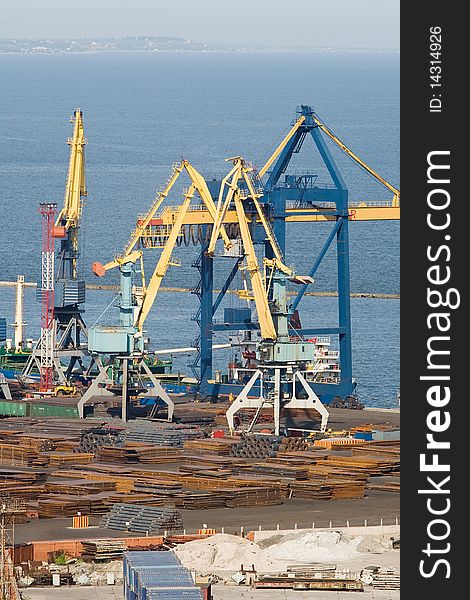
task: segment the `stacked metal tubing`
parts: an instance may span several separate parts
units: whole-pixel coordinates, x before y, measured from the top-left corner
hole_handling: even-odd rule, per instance
[[[230,455],[239,458],[270,458],[276,456],[276,451],[301,450],[306,450],[308,446],[307,442],[301,438],[288,438],[280,436],[265,435],[244,436],[238,443],[233,445],[230,450]]]

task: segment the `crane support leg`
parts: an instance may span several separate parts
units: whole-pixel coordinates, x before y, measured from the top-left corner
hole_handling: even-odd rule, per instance
[[[329,413],[325,407],[319,399],[303,376],[299,370],[293,375],[293,392],[291,400],[283,406],[286,409],[293,409],[298,408],[309,409],[313,408],[320,414],[321,420],[320,431],[324,432],[328,423]],[[296,378],[303,389],[307,394],[307,398],[298,398],[296,395]]]
[[[264,404],[265,400],[263,396],[263,385],[262,387],[263,375],[262,373],[258,368],[226,412],[226,416],[229,428],[231,434],[233,434],[235,429],[234,424],[234,416],[239,410],[247,408],[255,408],[257,409]],[[260,379],[260,396],[257,398],[249,398],[248,395],[258,379]]]
[[[286,381],[282,371],[287,371],[285,366],[272,367],[274,374],[273,388],[266,399],[264,395],[263,384],[263,372],[258,368],[226,412],[226,417],[231,434],[235,432],[234,417],[237,412],[243,409],[255,408],[257,411],[253,420],[249,427],[248,432],[252,430],[261,409],[265,406],[272,407],[273,412],[275,436],[280,434],[280,424],[281,410],[298,409],[314,409],[321,415],[320,431],[325,432],[328,423],[329,413],[303,376],[300,371],[295,372],[289,383],[292,387],[290,398],[284,405],[282,401],[282,385],[286,386]],[[247,397],[258,380],[260,381],[260,393],[258,397]],[[296,395],[296,383],[299,383],[306,396],[301,398]],[[270,384],[266,383],[264,387]]]
[[[199,391],[202,398],[208,396],[208,381],[212,379],[213,365],[213,347],[213,335],[212,331],[213,315],[212,303],[213,299],[213,258],[207,255],[204,249],[208,245],[203,245],[201,255],[201,267],[200,294],[201,306],[200,315],[200,384]]]
[[[144,360],[142,360],[141,365],[149,377],[154,387],[155,391],[162,400],[167,404],[168,410],[168,416],[167,421],[171,422],[173,418],[174,408],[174,404],[166,391],[162,386],[158,380],[154,375]],[[141,397],[145,397],[144,393]]]
[[[0,374],[0,390],[3,394],[5,400],[12,400],[12,398],[8,383],[5,378],[3,374]]]
[[[112,381],[109,377],[105,366],[96,358],[96,364],[99,370],[99,374],[94,379],[90,386],[80,400],[77,405],[80,418],[84,418],[84,405],[94,396],[113,396],[112,392],[109,391],[102,385],[107,383],[112,385]]]

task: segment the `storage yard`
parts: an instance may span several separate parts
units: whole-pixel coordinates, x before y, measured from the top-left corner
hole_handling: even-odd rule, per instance
[[[1,422],[1,488],[21,503],[23,509],[15,518],[15,563],[20,570],[19,585],[26,585],[25,599],[56,598],[53,588],[48,597],[34,582],[51,585],[53,572],[62,569],[61,586],[74,584],[84,590],[79,598],[126,598],[120,584],[122,557],[128,550],[174,548],[182,565],[199,576],[210,576],[212,599],[263,598],[269,590],[280,598],[288,598],[294,587],[296,595],[313,594],[314,588],[301,592],[301,585],[330,585],[333,590],[361,588],[373,598],[380,598],[380,586],[383,581],[391,599],[397,596],[398,551],[392,547],[392,539],[399,540],[399,439],[399,413],[395,411],[331,409],[330,419],[337,433],[315,438],[285,438],[261,433],[245,436],[204,437],[227,407],[216,404],[189,405],[180,399],[175,406],[175,415],[193,422],[174,424],[146,421],[127,424],[120,421],[6,418]],[[87,527],[73,527],[78,514],[87,515]],[[299,572],[282,577],[288,567],[305,564]],[[55,566],[56,556],[66,556],[64,567]],[[372,564],[378,569],[373,579],[365,569]],[[366,440],[371,432],[390,439]],[[322,565],[329,566],[320,576],[311,574]],[[107,585],[108,573],[114,573],[115,585]],[[247,579],[242,570],[247,568],[255,570]],[[142,442],[131,441],[139,430]],[[37,568],[45,559],[49,566]],[[194,424],[198,414],[203,424]]]
[[[131,533],[168,532],[181,533],[187,524],[171,520],[172,510],[188,511],[220,511],[268,507],[272,525],[286,524],[287,511],[281,507],[292,502],[305,502],[306,508],[295,516],[299,522],[310,522],[308,501],[319,505],[333,501],[359,500],[371,493],[381,492],[394,497],[399,489],[399,442],[395,440],[367,441],[352,437],[338,436],[312,441],[302,438],[279,438],[281,443],[274,443],[272,436],[205,438],[203,426],[136,422],[127,428],[120,422],[65,421],[58,419],[37,420],[9,418],[2,421],[0,449],[2,488],[12,496],[23,500],[28,512],[41,519],[71,517],[79,513],[101,518],[101,526],[112,528],[113,519],[105,523],[105,519],[113,506],[118,504],[154,507],[167,514],[167,519],[149,529],[131,523],[128,528]],[[361,411],[361,418],[370,422],[351,429],[353,435],[374,427],[383,432],[397,433],[397,413],[385,413],[390,421],[377,425],[370,424],[380,411]],[[91,451],[83,452],[83,440],[89,440],[92,434],[101,441]],[[243,519],[230,515],[227,525],[249,526]],[[126,440],[126,431],[133,438],[140,427],[144,431],[139,442]],[[223,407],[208,405],[205,412],[216,417]],[[347,418],[351,412],[336,408],[337,418]],[[373,517],[391,516],[389,507],[388,514],[381,514],[378,506]],[[177,412],[187,410],[187,404],[177,404]],[[217,527],[225,525],[217,515]],[[173,444],[165,446],[154,438]],[[123,437],[117,442],[116,430]],[[275,520],[277,514],[283,515],[281,521]],[[106,445],[109,438],[116,445]]]

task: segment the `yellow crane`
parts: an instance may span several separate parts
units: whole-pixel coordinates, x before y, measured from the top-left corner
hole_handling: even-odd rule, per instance
[[[277,340],[277,332],[269,304],[268,293],[272,275],[275,270],[282,272],[291,280],[297,283],[306,283],[308,278],[295,275],[292,270],[284,264],[283,257],[271,226],[259,202],[263,190],[257,185],[254,168],[241,157],[233,157],[226,160],[233,162],[233,167],[221,183],[217,206],[217,212],[207,252],[210,257],[214,255],[216,242],[223,227],[228,212],[228,208],[233,202],[240,232],[246,265],[250,280],[259,321],[261,336],[264,340]],[[243,200],[248,196],[256,208],[257,216],[262,225],[275,257],[271,259],[264,259],[263,264],[265,276],[262,275],[249,227],[249,220],[244,209]],[[244,182],[246,189],[242,190],[240,186],[240,182]],[[266,275],[269,270],[270,276]]]
[[[241,193],[238,182],[243,179],[249,187],[251,197],[262,215],[257,199],[260,195],[254,189],[248,175],[250,171],[241,157],[236,157],[232,159],[234,165],[230,172],[222,181],[220,189],[217,214],[208,249],[208,255],[214,255],[215,245],[219,236],[229,205],[234,201],[246,262],[246,266],[252,286],[261,330],[263,338],[275,340],[277,336],[275,327],[269,307],[268,301],[258,261],[250,233],[246,216],[241,199]],[[223,202],[223,195],[226,190],[225,200]],[[263,214],[263,226],[266,222]],[[273,238],[270,232],[270,238],[271,244]]]
[[[121,363],[122,419],[127,420],[128,377],[130,369],[134,377],[144,371],[152,383],[155,392],[168,406],[168,421],[172,419],[174,404],[146,363],[143,329],[145,321],[158,293],[164,276],[170,266],[176,264],[172,259],[172,253],[181,234],[181,229],[193,196],[198,193],[206,210],[215,220],[216,216],[216,208],[204,179],[186,159],[174,166],[172,173],[164,188],[160,191],[145,217],[138,222],[137,227],[132,233],[123,253],[104,265],[98,262],[93,263],[92,270],[97,276],[103,276],[109,270],[119,267],[121,275],[120,325],[109,328],[95,325],[90,329],[89,348],[99,372],[88,390],[78,402],[79,416],[84,417],[84,406],[94,394],[110,395],[109,386],[115,382],[108,372],[113,370],[113,356]],[[191,182],[189,187],[184,193],[183,203],[179,206],[172,224],[162,230],[159,245],[162,249],[159,259],[147,286],[144,272],[143,253],[138,244],[146,227],[150,225],[156,212],[173,187],[183,171],[187,173]],[[142,286],[140,292],[140,306],[135,301],[137,294],[132,293],[133,266],[139,259],[141,263]],[[228,249],[232,245],[223,225],[219,231]],[[102,358],[107,355],[111,358],[104,365]]]
[[[62,386],[71,385],[75,367],[78,362],[81,371],[83,367],[82,360],[87,354],[85,341],[87,330],[82,318],[82,306],[85,302],[86,286],[85,280],[80,276],[78,268],[79,250],[79,234],[85,200],[88,194],[87,190],[85,170],[85,147],[87,142],[84,132],[83,111],[77,107],[70,121],[73,125],[72,137],[67,139],[70,152],[63,205],[57,217],[52,235],[61,242],[55,261],[54,302],[54,365],[56,376]],[[23,370],[21,377],[25,378],[30,375],[38,356],[42,341],[40,340]]]
[[[272,407],[275,433],[279,436],[281,409],[314,409],[321,415],[320,431],[324,431],[328,420],[328,412],[303,376],[302,369],[305,361],[312,358],[315,350],[315,344],[308,341],[297,343],[289,338],[288,323],[289,313],[286,302],[286,280],[304,284],[313,282],[312,278],[297,276],[285,264],[274,234],[259,202],[262,191],[261,185],[257,190],[255,171],[241,156],[228,159],[234,166],[222,181],[218,197],[217,214],[208,248],[208,254],[214,256],[216,243],[230,205],[234,204],[245,260],[245,268],[248,272],[253,294],[261,335],[261,341],[256,352],[259,363],[251,373],[251,377],[237,396],[231,403],[226,415],[230,433],[234,432],[235,426],[234,417],[237,412],[244,409],[256,409],[248,433],[252,430],[263,407]],[[263,258],[264,278],[261,272],[243,202],[247,198],[255,206],[257,218],[261,223],[274,255],[272,259]],[[260,392],[254,392],[255,384]]]
[[[55,237],[64,239],[61,250],[64,255],[59,266],[58,278],[76,279],[77,275],[78,241],[78,235],[82,214],[84,200],[87,196],[85,169],[85,151],[86,139],[84,134],[83,113],[79,108],[74,111],[71,121],[74,125],[73,136],[66,141],[70,147],[70,157],[63,206],[56,220]]]
[[[108,270],[130,263],[141,261],[142,287],[142,301],[135,320],[135,324],[138,330],[142,331],[144,323],[159,291],[164,276],[171,265],[176,263],[172,262],[171,257],[178,239],[194,194],[198,193],[205,209],[211,217],[213,223],[216,219],[217,210],[204,178],[187,160],[183,160],[174,165],[172,172],[165,186],[157,195],[156,199],[143,219],[139,220],[136,228],[132,233],[123,253],[104,265],[98,262],[93,262],[92,269],[97,276],[104,276]],[[145,275],[142,249],[136,249],[146,230],[150,225],[161,205],[172,189],[179,177],[185,170],[191,182],[190,187],[185,191],[183,202],[175,213],[174,222],[163,229],[160,243],[163,250],[147,286]],[[233,246],[222,224],[218,230],[227,249]]]

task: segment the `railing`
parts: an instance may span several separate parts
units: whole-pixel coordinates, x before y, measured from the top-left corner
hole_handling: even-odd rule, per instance
[[[353,208],[362,207],[360,208],[377,207],[381,208],[384,207],[393,207],[393,202],[391,201],[358,201],[356,202],[350,202],[349,201],[348,206]]]
[[[321,208],[324,208],[333,210],[335,207],[335,201],[327,202],[305,201],[299,200],[297,201],[289,201],[285,204],[287,209]],[[393,207],[393,201],[357,201],[357,202],[348,202],[348,208],[389,208]]]
[[[327,202],[306,201],[300,200],[293,201],[286,201],[286,209],[303,209],[308,208],[306,209],[317,208],[324,208],[334,210],[335,208],[335,201]]]
[[[271,237],[271,241],[274,246],[273,250],[281,257],[283,256],[281,249],[279,245],[275,236],[274,231],[270,222],[267,218],[266,220],[267,228]]]
[[[156,235],[164,236],[168,236],[171,232],[173,228],[173,225],[162,224],[158,225],[149,225],[142,231],[142,237],[152,236],[158,236]]]
[[[338,358],[339,356],[339,351],[333,350],[329,350],[322,354],[318,355],[320,359],[321,358]]]
[[[337,189],[335,185],[331,183],[326,182],[319,182],[316,180],[305,180],[306,185],[301,185],[302,182],[300,180],[300,185],[289,185],[290,182],[285,180],[277,184],[276,183],[276,188],[299,189],[299,190],[306,189],[322,189],[335,190]],[[298,175],[293,176],[298,180],[302,178],[302,175],[306,175],[310,177],[314,177],[316,175],[313,173],[302,173]]]
[[[286,209],[320,208],[335,210],[335,202],[296,201],[290,201],[286,202]],[[349,208],[393,208],[393,201],[359,201],[357,202],[350,202],[348,205]],[[178,213],[181,209],[181,205],[166,205],[159,210],[154,216],[155,219],[161,218],[164,213],[169,212]],[[186,209],[190,212],[203,212],[207,211],[206,205],[201,204],[191,205]],[[139,213],[137,216],[137,220],[143,222],[147,215],[144,213]],[[245,195],[249,195],[248,190]]]
[[[260,532],[289,532],[303,529],[314,530],[330,529],[337,530],[347,530],[353,528],[364,528],[366,534],[368,529],[373,528],[394,527],[398,528],[400,525],[400,516],[392,516],[390,517],[373,517],[366,519],[361,519],[355,518],[338,521],[330,520],[323,520],[311,522],[288,522],[265,524],[242,524],[230,526],[220,526],[216,527],[216,533],[228,533],[238,535],[244,537],[249,531]],[[185,529],[183,535],[189,535],[197,533],[197,530],[193,530]]]
[[[179,212],[181,209],[181,205],[165,205],[155,214],[154,218],[158,219],[166,212]],[[201,204],[191,205],[186,209],[190,212],[207,211],[205,205]],[[137,217],[138,220],[142,220],[147,216],[144,214],[138,214]]]

